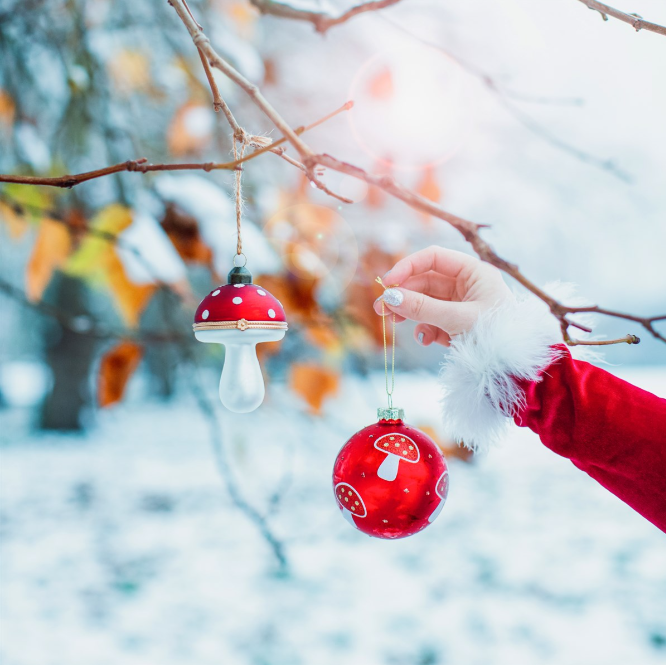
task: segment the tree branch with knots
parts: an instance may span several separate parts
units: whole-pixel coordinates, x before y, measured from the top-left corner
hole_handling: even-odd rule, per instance
[[[226,170],[233,171],[238,169],[245,163],[265,153],[270,152],[284,158],[284,152],[280,149],[288,139],[282,138],[274,142],[262,137],[249,137],[257,149],[240,159],[219,163],[215,162],[172,164],[150,164],[146,158],[131,160],[96,170],[75,174],[49,177],[45,176],[30,176],[10,174],[0,174],[0,182],[29,185],[39,185],[70,189],[82,183],[98,178],[122,172],[137,173],[144,173],[167,171],[179,171],[202,170],[206,172],[218,170]],[[293,130],[293,134],[298,136],[318,126],[339,114],[352,108],[353,102],[347,102],[339,108],[307,126],[303,126]],[[352,202],[347,199],[337,197],[346,202]]]
[[[356,5],[336,16],[328,12],[311,10],[295,7],[287,3],[274,0],[250,0],[251,4],[263,14],[288,19],[312,23],[317,32],[324,33],[331,28],[344,23],[355,17],[364,13],[377,11],[398,4],[399,0],[373,0]]]
[[[643,19],[642,17],[634,13],[625,13],[610,6],[595,0],[578,0],[590,9],[599,13],[604,21],[608,21],[609,16],[632,26],[637,32],[644,30],[666,36],[666,27]]]
[[[562,327],[564,341],[570,345],[597,345],[595,341],[572,338],[568,333],[569,327],[576,327],[590,333],[590,329],[570,318],[577,313],[590,312],[609,317],[623,319],[637,323],[657,339],[666,343],[666,338],[655,328],[654,323],[666,319],[666,315],[645,318],[595,306],[584,308],[569,307],[553,298],[522,274],[518,266],[501,257],[481,236],[481,232],[487,225],[475,223],[450,213],[431,201],[397,183],[391,177],[373,175],[358,167],[340,160],[328,154],[317,154],[299,137],[294,135],[283,118],[261,93],[256,85],[252,84],[215,51],[208,38],[191,15],[182,0],[168,0],[189,32],[196,47],[201,49],[212,66],[220,70],[242,89],[299,153],[307,175],[312,180],[316,167],[321,166],[353,177],[379,188],[417,210],[446,222],[460,233],[482,260],[493,265],[513,278],[534,295],[545,303]],[[607,343],[638,343],[639,337],[629,335],[617,340],[608,340]]]

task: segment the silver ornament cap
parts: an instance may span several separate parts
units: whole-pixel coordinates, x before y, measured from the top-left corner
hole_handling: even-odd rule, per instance
[[[400,408],[390,407],[381,407],[377,409],[377,416],[379,420],[404,420],[404,409]]]

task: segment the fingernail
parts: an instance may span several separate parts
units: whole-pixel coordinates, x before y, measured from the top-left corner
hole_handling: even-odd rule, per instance
[[[382,280],[383,281],[384,281],[388,278],[387,277],[391,272],[391,270],[389,270],[383,275]]]
[[[404,301],[404,296],[402,292],[394,288],[390,288],[385,290],[383,297],[386,303],[392,306],[399,306]]]
[[[424,337],[424,332],[419,332],[417,337],[419,345],[423,345]]]

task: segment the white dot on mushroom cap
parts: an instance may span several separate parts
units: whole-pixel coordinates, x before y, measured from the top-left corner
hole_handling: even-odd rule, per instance
[[[410,445],[409,448],[409,450],[413,450],[414,449],[412,445]]]
[[[407,450],[403,450],[403,455],[408,455],[408,451]]]
[[[345,496],[345,501],[347,502],[350,500],[346,497]]]
[[[271,318],[275,318],[276,314],[274,310],[273,309],[269,309],[268,312],[269,317]]]
[[[242,284],[235,284],[234,287],[237,288],[242,288],[246,285]]]
[[[212,294],[210,295],[215,296],[219,295],[220,291],[220,289],[215,290]]]
[[[388,447],[389,445],[389,444],[387,441],[385,444],[384,442],[384,447]]]
[[[238,297],[234,297],[232,301],[234,304],[241,304],[242,302],[242,298]]]
[[[257,291],[258,295],[262,296],[266,296],[266,292],[261,289],[258,289]]]
[[[210,313],[209,310],[204,310],[202,314],[202,318],[205,320],[208,319]]]
[[[399,447],[400,444],[398,443],[393,444],[396,446],[394,447]]]

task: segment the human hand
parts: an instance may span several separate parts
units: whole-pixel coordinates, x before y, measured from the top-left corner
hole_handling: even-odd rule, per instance
[[[437,246],[431,246],[402,259],[381,279],[388,288],[374,303],[375,312],[382,315],[382,299],[387,310],[396,313],[396,323],[409,319],[419,322],[415,330],[415,339],[426,347],[434,342],[448,347],[452,337],[471,329],[481,313],[508,299],[513,299],[513,295],[503,280],[500,271],[493,266],[467,254]],[[391,285],[398,284],[399,288]]]

